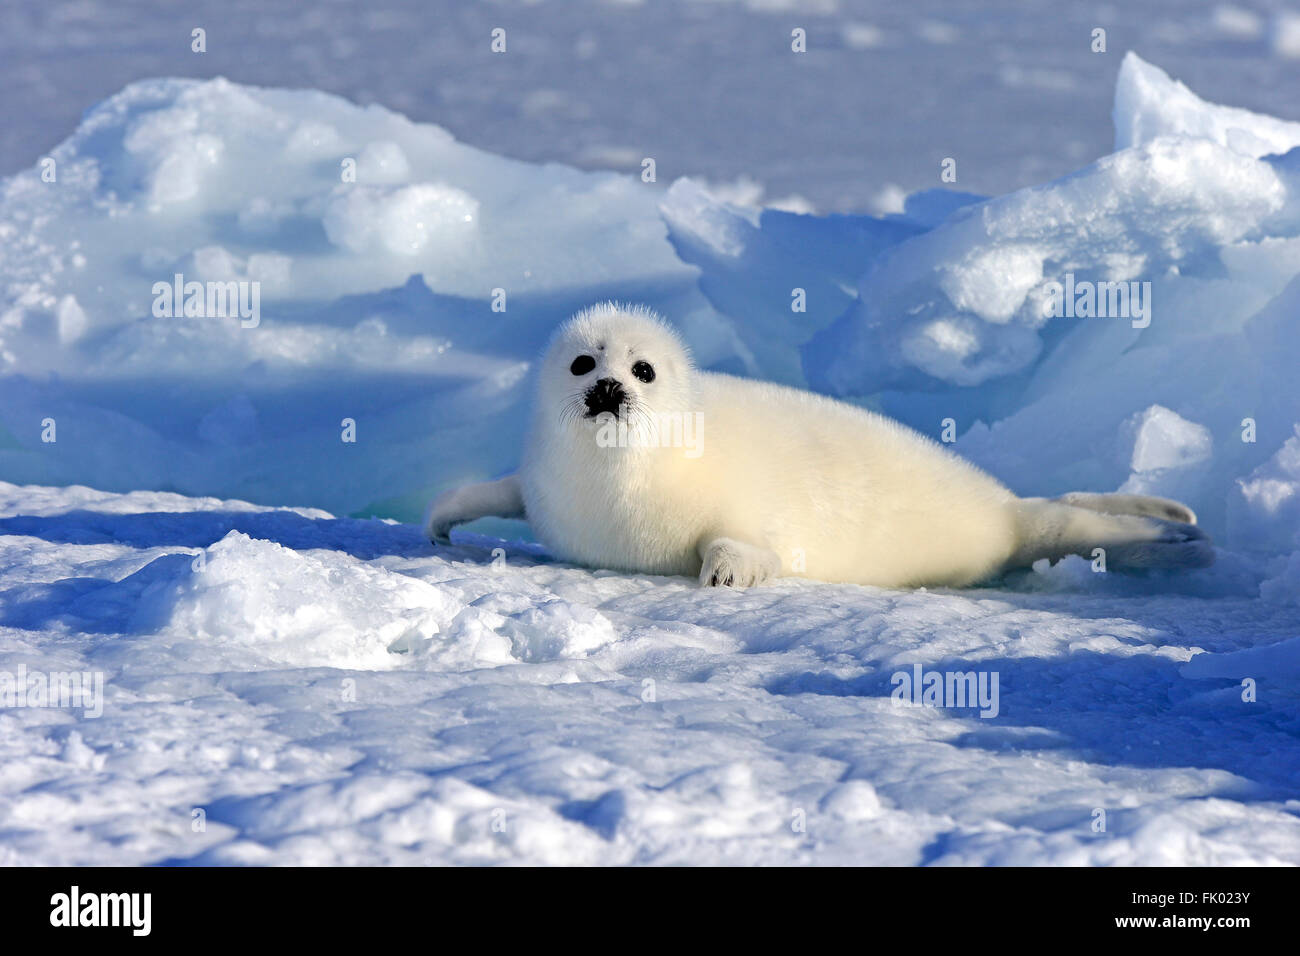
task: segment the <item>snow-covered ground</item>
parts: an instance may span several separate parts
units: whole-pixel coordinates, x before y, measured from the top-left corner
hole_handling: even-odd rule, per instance
[[[653,863],[1220,864],[1300,862],[1296,751],[1300,609],[1247,596],[1200,597],[1197,581],[1128,582],[1067,563],[997,590],[911,593],[790,581],[752,591],[701,590],[688,580],[593,572],[547,562],[532,548],[471,536],[435,555],[413,526],[156,493],[121,495],[0,485],[0,671],[99,672],[106,676],[101,718],[53,708],[0,710],[0,863],[86,863]],[[996,716],[896,703],[890,678],[914,668],[997,675]],[[1242,702],[1241,677],[1258,679],[1258,700]]]
[[[1120,46],[1048,69],[1011,9],[979,19],[869,20],[831,2],[816,22],[839,38],[831,61],[789,51],[785,14],[753,4],[602,5],[573,48],[603,62],[604,17],[647,31],[674,10],[698,44],[728,15],[717,94],[736,115],[759,116],[749,95],[797,109],[763,84],[799,81],[823,92],[849,56],[887,55],[918,68],[915,122],[881,121],[886,165],[901,155],[910,128],[936,132],[923,65],[980,94],[969,119],[1007,132],[955,137],[971,149],[915,148],[895,179],[813,121],[813,145],[782,118],[756,136],[789,156],[749,154],[768,195],[801,194],[775,209],[732,180],[739,154],[682,135],[663,148],[619,138],[611,115],[636,98],[575,68],[564,91],[535,98],[509,157],[483,149],[499,86],[448,85],[446,123],[482,135],[470,146],[439,127],[314,90],[264,89],[222,80],[137,81],[88,111],[73,134],[0,185],[0,863],[341,862],[1300,863],[1300,121],[1257,113],[1296,67],[1293,22],[1284,8],[1216,7],[1179,28],[1158,4],[1139,5],[1153,48],[1207,49],[1238,64],[1221,107]],[[677,323],[703,366],[811,387],[889,413],[956,448],[1024,494],[1124,490],[1184,498],[1222,547],[1215,567],[1183,576],[1120,577],[1075,558],[967,592],[899,592],[792,580],[745,592],[557,565],[517,522],[479,523],[436,552],[412,523],[436,491],[515,467],[535,354],[557,321],[607,296],[647,303]],[[968,674],[988,695],[981,706],[906,706],[894,698],[905,677]],[[1059,91],[1075,111],[1060,129],[1007,119],[1014,90]],[[780,64],[728,100],[741,54],[764,37]],[[1081,63],[1113,82],[1113,144],[1095,141],[1108,109],[1082,96]],[[33,690],[52,675],[87,674],[93,694],[59,707]],[[380,97],[360,95],[362,70],[318,79],[302,81],[407,108],[399,72]],[[63,6],[64,43],[116,19],[90,3]],[[503,3],[464,14],[470,34],[498,15],[540,24],[536,8]],[[946,156],[987,172],[930,191]],[[214,316],[205,296],[219,287],[246,311]],[[541,29],[510,32],[525,71]],[[876,207],[878,214],[807,215],[808,198],[821,209]],[[1000,62],[1000,88],[961,73]],[[606,138],[596,142],[545,138],[579,126]],[[657,182],[640,178],[642,156],[657,158]],[[197,313],[185,311],[191,281],[205,294]],[[581,88],[595,112],[567,114]]]

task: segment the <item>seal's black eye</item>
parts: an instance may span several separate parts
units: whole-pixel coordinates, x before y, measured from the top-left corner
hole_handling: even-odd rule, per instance
[[[588,355],[581,355],[574,359],[571,365],[570,370],[573,375],[578,376],[587,374],[593,370],[596,364],[594,359]]]
[[[633,375],[639,380],[644,383],[649,383],[655,380],[655,369],[649,364],[643,360],[637,362],[633,365],[631,370]]]

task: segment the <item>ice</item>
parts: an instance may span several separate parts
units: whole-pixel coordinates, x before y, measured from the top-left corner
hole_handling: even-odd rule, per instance
[[[1118,78],[1114,104],[1115,146],[1116,151],[1144,144],[1163,136],[1194,136],[1211,140],[1242,154],[1256,158],[1272,153],[1283,153],[1300,144],[1300,123],[1286,121],[1238,108],[1207,103],[1181,83],[1170,78],[1167,73],[1130,52],[1124,58]],[[1287,18],[1282,17],[1275,28],[1275,38],[1285,37]]]
[[[1260,595],[1264,600],[1279,603],[1300,604],[1300,550],[1296,550],[1286,557],[1278,559],[1275,566],[1276,573],[1260,584]]]
[[[1300,638],[1292,638],[1263,646],[1226,653],[1198,655],[1181,668],[1181,673],[1188,678],[1227,678],[1239,682],[1250,679],[1275,692],[1292,693],[1292,688],[1285,686],[1300,677]]]
[[[1237,537],[1259,549],[1281,551],[1300,547],[1300,424],[1296,424],[1294,435],[1286,439],[1273,456],[1237,483],[1237,493],[1231,500],[1230,516],[1238,530]]]
[[[1214,8],[1212,16],[1214,27],[1227,37],[1244,41],[1256,39],[1263,33],[1264,21],[1260,15],[1246,8],[1228,4],[1220,4]]]
[[[702,185],[686,178],[673,184],[659,205],[676,255],[699,269],[698,286],[713,309],[679,318],[697,357],[719,369],[801,385],[805,383],[798,350],[812,333],[828,324],[854,301],[853,288],[863,263],[873,261],[882,251],[928,228],[906,214],[883,219],[866,216],[813,217],[770,208],[743,208],[721,200]],[[802,311],[796,311],[796,290],[802,290]],[[918,210],[925,216],[925,199],[919,200]]]
[[[1071,314],[1049,314],[1049,283],[1150,282],[1192,278],[1220,269],[1216,250],[1257,236],[1288,201],[1288,190],[1275,168],[1202,139],[1164,138],[1114,154],[1063,180],[962,209],[933,230],[888,250],[862,278],[856,305],[804,348],[805,367],[812,383],[840,394],[862,393],[889,386],[943,383],[971,387],[1030,368],[1042,355],[1045,334],[1062,335],[1061,324],[1077,322]],[[1107,318],[1112,323],[1144,320],[1135,313]]]
[[[1272,23],[1271,37],[1273,51],[1280,57],[1292,59],[1300,58],[1300,14],[1291,10],[1279,10]]]
[[[694,287],[694,270],[675,256],[657,207],[659,191],[630,177],[520,164],[461,145],[438,127],[419,126],[377,107],[361,108],[321,93],[247,88],[223,80],[138,82],[89,112],[79,131],[52,153],[58,178],[45,183],[37,166],[6,181],[0,203],[4,298],[0,313],[0,434],[0,462],[7,477],[123,490],[160,486],[288,504],[313,501],[350,512],[416,515],[432,492],[455,481],[509,469],[518,444],[527,366],[559,318],[604,294],[644,300],[668,312],[694,314],[702,329],[728,329]],[[210,314],[170,289],[195,283],[237,283],[243,311]],[[723,361],[736,354],[734,333],[697,341],[706,360]],[[58,443],[39,440],[44,419],[58,422]],[[358,442],[343,444],[344,419],[356,422]]]
[[[353,252],[387,251],[399,256],[415,256],[434,243],[443,257],[455,257],[456,251],[474,243],[479,204],[473,197],[460,190],[430,183],[424,183],[403,187],[338,186],[327,203],[321,222],[331,243]]]
[[[1124,61],[1115,103],[1121,150],[1062,180],[954,210],[940,225],[886,249],[861,280],[858,299],[803,346],[804,369],[811,385],[860,401],[876,403],[936,438],[947,417],[958,423],[957,450],[987,467],[1021,493],[1058,494],[1083,486],[1186,499],[1221,543],[1250,551],[1292,550],[1300,520],[1282,501],[1294,488],[1281,452],[1300,416],[1300,404],[1288,372],[1300,357],[1293,317],[1300,301],[1295,153],[1257,157],[1238,135],[1247,133],[1281,151],[1294,142],[1300,127],[1204,103],[1131,54]],[[1116,290],[1101,283],[1126,283],[1129,309],[1102,315],[1101,303]],[[1063,315],[1067,296],[1077,312]]]
[[[1132,453],[1130,467],[1136,472],[1146,472],[1169,468],[1177,468],[1205,461],[1211,456],[1213,440],[1209,429],[1185,419],[1168,409],[1158,405],[1154,405],[1125,422],[1125,430],[1133,435]]]

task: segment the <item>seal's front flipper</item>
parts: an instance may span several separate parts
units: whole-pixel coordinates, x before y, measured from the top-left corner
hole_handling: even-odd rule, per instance
[[[759,585],[779,575],[781,570],[781,559],[774,551],[727,537],[713,537],[703,541],[698,549],[702,559],[702,564],[699,579],[702,586],[750,587]]]
[[[483,517],[524,518],[525,512],[521,487],[517,475],[510,475],[496,481],[468,485],[445,492],[432,502],[425,523],[426,534],[432,543],[450,544],[449,534],[452,527]]]

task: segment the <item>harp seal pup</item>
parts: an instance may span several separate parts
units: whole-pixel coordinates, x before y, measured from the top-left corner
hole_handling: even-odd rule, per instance
[[[1076,493],[1053,499],[1020,497],[940,444],[882,415],[795,388],[698,370],[674,330],[647,309],[606,303],[579,313],[556,330],[542,358],[530,430],[518,474],[445,492],[432,503],[425,530],[435,543],[447,543],[452,526],[484,516],[526,517],[540,540],[558,557],[583,565],[631,572],[695,576],[703,586],[753,586],[784,575],[895,588],[972,585],[1039,560],[1104,550],[1108,568],[1193,568],[1213,563],[1213,549],[1191,510],[1176,502],[1147,496]]]

